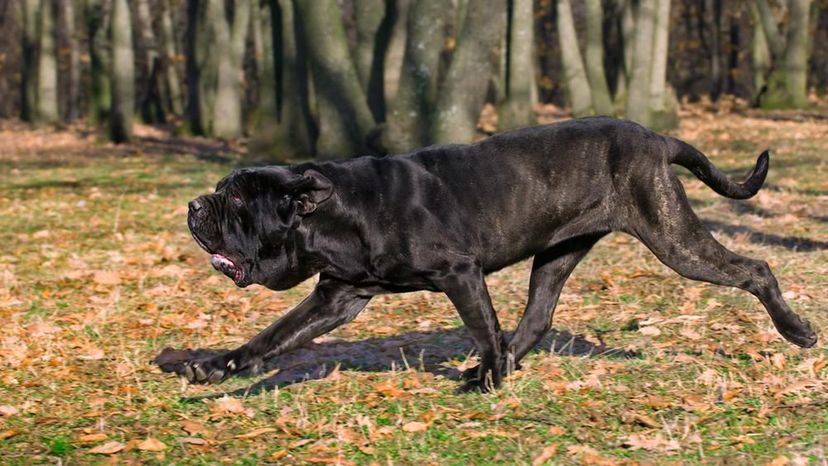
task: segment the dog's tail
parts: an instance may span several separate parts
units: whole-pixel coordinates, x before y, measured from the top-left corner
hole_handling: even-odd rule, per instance
[[[720,195],[735,199],[747,199],[755,195],[764,183],[768,172],[769,158],[769,152],[766,150],[759,155],[757,162],[749,176],[741,183],[731,180],[712,164],[706,156],[694,147],[680,140],[673,139],[676,147],[671,156],[669,161],[687,168],[698,178]]]

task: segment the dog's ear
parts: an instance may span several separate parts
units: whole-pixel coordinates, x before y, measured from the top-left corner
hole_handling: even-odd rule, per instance
[[[333,184],[329,179],[319,172],[309,168],[303,175],[290,182],[287,187],[290,194],[296,201],[299,214],[305,216],[315,211],[318,205],[328,199],[331,195],[333,191]]]

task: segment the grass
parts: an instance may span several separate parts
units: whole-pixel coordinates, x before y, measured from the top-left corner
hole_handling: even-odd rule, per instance
[[[148,362],[164,347],[229,347],[240,344],[302,299],[313,282],[279,294],[255,286],[241,291],[216,272],[188,235],[185,219],[188,199],[210,190],[238,159],[217,143],[182,139],[182,144],[159,147],[145,141],[119,148],[99,144],[79,133],[39,131],[0,125],[0,239],[0,450],[5,464],[135,462],[189,464],[330,464],[529,464],[541,462],[602,464],[727,463],[822,463],[828,448],[828,355],[824,343],[805,351],[781,341],[758,302],[745,292],[684,280],[660,264],[642,245],[621,234],[601,241],[568,281],[555,318],[555,330],[495,395],[455,395],[457,369],[468,363],[471,346],[450,303],[440,295],[423,293],[378,297],[354,322],[273,363],[281,370],[256,378],[235,378],[218,387],[186,387]],[[717,196],[689,174],[678,169],[696,209],[724,245],[742,254],[769,260],[793,308],[824,330],[828,297],[828,125],[697,114],[685,118],[677,134],[707,152],[717,165],[738,177],[747,171],[762,148],[775,146],[767,188],[751,201],[732,202]],[[522,263],[491,276],[488,283],[504,328],[514,328],[525,304],[529,264]],[[247,391],[262,378],[279,387]]]

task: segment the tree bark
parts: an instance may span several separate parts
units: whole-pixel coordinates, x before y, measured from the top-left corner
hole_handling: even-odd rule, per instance
[[[709,55],[710,65],[710,78],[711,82],[710,93],[710,97],[714,102],[718,100],[721,94],[723,82],[722,70],[721,43],[721,26],[722,0],[705,0],[705,10],[711,12],[710,51]]]
[[[267,4],[269,20],[263,28],[263,42],[264,48],[261,103],[255,131],[252,142],[254,148],[249,154],[247,162],[256,164],[277,162],[284,163],[300,158],[307,158],[313,154],[313,146],[308,108],[308,76],[306,64],[303,58],[304,54],[299,52],[296,34],[294,9],[292,0],[268,0]]]
[[[652,73],[650,80],[650,98],[649,107],[650,113],[648,126],[653,129],[658,130],[670,129],[678,126],[678,104],[674,92],[668,85],[666,78],[669,41],[670,0],[657,0],[657,7],[655,17],[655,30],[653,44]]]
[[[135,81],[134,64],[134,56],[132,40],[132,30],[129,7],[126,0],[113,0],[111,31],[112,48],[111,71],[112,106],[110,114],[110,136],[113,142],[118,143],[131,141],[135,98],[134,85]]]
[[[807,104],[807,65],[809,54],[810,8],[813,0],[787,0],[788,18],[787,33],[783,35],[767,0],[755,0],[758,18],[761,22],[770,53],[771,65],[763,90],[758,97],[759,104],[766,108],[781,108],[785,107],[802,108]],[[754,52],[759,52],[755,47]]]
[[[111,95],[109,47],[109,34],[111,15],[111,0],[87,0],[84,7],[87,32],[89,39],[90,70],[89,87],[89,104],[88,115],[91,126],[96,126],[102,122],[108,122],[111,103]]]
[[[466,14],[454,54],[438,99],[432,122],[432,141],[439,144],[471,142],[475,137],[477,124],[484,104],[489,83],[497,66],[497,48],[505,31],[505,3],[501,0],[469,0]]]
[[[22,0],[22,55],[21,98],[21,118],[26,122],[34,123],[37,118],[37,55],[38,33],[38,19],[40,4],[40,0]]]
[[[368,152],[366,141],[367,135],[374,128],[375,123],[360,83],[354,63],[351,57],[339,7],[336,0],[297,0],[295,6],[302,28],[302,36],[306,45],[314,82],[318,109],[319,135],[316,148],[317,157],[321,159],[332,159],[356,156]]]
[[[447,19],[444,0],[416,0],[409,10],[406,42],[401,74],[397,92],[389,107],[386,126],[382,144],[390,153],[403,153],[427,144],[429,127],[428,121],[436,103],[440,54],[444,40],[444,30]]]
[[[591,90],[592,106],[595,114],[602,115],[612,115],[614,111],[604,66],[603,13],[601,0],[586,0],[586,24],[587,28],[586,35],[585,60],[586,70]]]
[[[533,125],[535,121],[533,106],[533,101],[535,82],[534,27],[533,0],[511,0],[509,5],[510,9],[508,32],[508,48],[506,70],[506,96],[499,108],[498,115],[498,129],[502,130]]]
[[[628,91],[626,107],[626,117],[645,126],[650,126],[650,90],[651,86],[654,30],[655,0],[641,0],[639,4],[636,19],[636,27],[634,51],[631,78],[628,84]]]
[[[170,0],[161,0],[161,38],[163,45],[163,57],[161,64],[164,70],[165,88],[165,98],[167,107],[174,115],[182,115],[183,110],[180,78],[177,63],[178,59],[176,35],[174,31],[174,24]]]
[[[161,78],[159,70],[159,62],[158,45],[152,25],[149,0],[135,0],[136,23],[139,29],[140,46],[143,53],[140,87],[140,95],[138,102],[142,120],[147,123],[164,122],[165,118],[164,110],[161,98]]]
[[[570,0],[557,0],[557,25],[564,75],[564,80],[574,116],[578,117],[596,114],[593,102],[592,89],[578,44]]]
[[[227,139],[240,137],[243,131],[242,118],[242,99],[243,73],[242,62],[244,57],[245,45],[250,18],[251,0],[236,0],[234,14],[231,25],[224,13],[224,5],[222,0],[209,0],[208,7],[213,20],[213,26],[212,31],[215,37],[214,53],[218,53],[218,76],[213,121],[213,134],[218,137]]]
[[[58,69],[56,43],[55,0],[41,0],[39,14],[38,29],[39,43],[37,83],[37,110],[36,123],[41,124],[57,124],[60,120],[58,98]]]
[[[60,0],[60,5],[62,12],[63,24],[63,28],[66,38],[69,55],[69,66],[66,107],[64,114],[64,121],[70,123],[77,119],[80,114],[80,97],[81,71],[79,42],[76,36],[75,13],[75,4],[74,0]]]

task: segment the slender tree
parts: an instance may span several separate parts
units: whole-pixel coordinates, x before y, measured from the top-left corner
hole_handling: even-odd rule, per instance
[[[386,130],[383,136],[382,145],[392,153],[403,153],[428,143],[429,119],[435,106],[438,93],[438,73],[447,17],[444,0],[415,0],[408,15],[407,26],[407,34],[401,74],[396,95],[389,107]]]
[[[111,103],[110,62],[110,50],[109,36],[112,0],[85,0],[84,11],[88,41],[88,49],[90,60],[90,71],[88,95],[89,108],[88,112],[89,120],[92,125],[108,121]]]
[[[169,111],[176,115],[182,115],[183,111],[182,94],[180,82],[180,77],[177,64],[178,60],[178,54],[176,36],[174,28],[174,22],[170,0],[161,0],[160,4],[161,10],[161,29],[162,55],[161,65],[164,70],[165,89],[164,90],[166,105]]]
[[[43,124],[54,124],[60,121],[58,98],[58,69],[56,43],[56,20],[55,0],[41,0],[39,12],[38,31],[39,41],[37,87],[37,111],[36,122]]]
[[[110,123],[110,136],[113,142],[117,143],[128,142],[132,137],[135,100],[135,89],[134,55],[132,40],[132,24],[130,18],[130,10],[126,0],[113,0],[112,9],[111,34],[111,100]]]
[[[25,121],[34,123],[37,117],[37,55],[38,33],[38,13],[40,6],[40,0],[22,0],[22,54],[21,105],[21,118]]]
[[[60,10],[62,11],[63,25],[63,29],[69,54],[68,66],[69,65],[66,107],[64,114],[64,119],[68,124],[77,119],[80,113],[81,77],[81,70],[80,47],[76,32],[75,21],[75,4],[74,0],[60,0]]]
[[[139,48],[143,56],[139,62],[141,66],[141,77],[137,102],[142,121],[149,123],[165,121],[164,109],[161,99],[161,89],[160,60],[158,50],[158,45],[152,23],[149,0],[134,0],[135,23],[138,29]]]
[[[312,128],[308,105],[308,75],[305,54],[300,51],[295,21],[293,0],[267,0],[267,11],[262,15],[264,23],[262,28],[264,56],[262,60],[263,66],[261,82],[262,92],[253,142],[255,146],[250,162],[276,161],[283,162],[299,157],[310,157],[313,153]]]
[[[807,67],[810,51],[809,40],[812,0],[786,0],[784,3],[788,12],[787,32],[783,32],[778,25],[776,18],[768,0],[755,0],[757,9],[756,14],[761,24],[770,55],[771,63],[765,85],[759,95],[758,100],[761,106],[768,108],[781,107],[803,108],[807,103]],[[765,57],[754,57],[755,62],[762,61]]]
[[[216,53],[218,62],[216,95],[213,110],[213,134],[221,138],[235,138],[241,136],[243,132],[242,118],[243,74],[242,68],[245,49],[245,42],[249,28],[250,13],[252,6],[252,0],[235,0],[232,19],[225,16],[224,0],[208,0],[208,6],[209,14],[212,20],[212,29],[215,39],[214,50],[210,53]]]
[[[586,29],[585,62],[591,92],[593,107],[596,114],[603,115],[611,115],[613,111],[613,106],[610,94],[604,65],[603,12],[601,0],[586,0]]]
[[[557,0],[557,22],[564,75],[563,78],[566,85],[567,94],[575,116],[581,116],[594,114],[592,91],[587,75],[578,43],[570,1],[566,0]]]
[[[368,152],[367,137],[375,124],[349,50],[341,12],[336,0],[298,0],[295,4],[302,31],[301,35],[305,44],[313,78],[318,117],[319,132],[316,148],[317,157],[324,159],[350,157]]]
[[[465,17],[463,19],[453,56],[438,98],[432,121],[431,139],[436,143],[457,143],[468,142],[474,139],[480,114],[485,101],[489,83],[497,67],[500,56],[498,48],[505,33],[506,4],[501,0],[468,0]]]
[[[509,10],[508,21],[506,73],[506,95],[498,110],[498,125],[500,130],[504,130],[519,127],[528,126],[534,123],[534,115],[533,106],[535,98],[534,35],[533,31],[534,27],[533,0],[510,0],[508,4]]]

